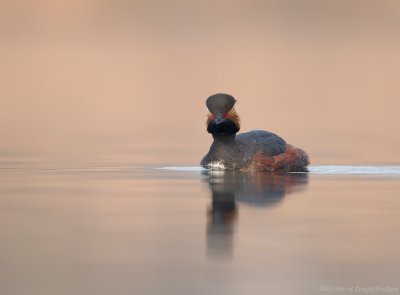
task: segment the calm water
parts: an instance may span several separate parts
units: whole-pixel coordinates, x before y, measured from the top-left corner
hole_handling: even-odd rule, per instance
[[[400,1],[387,0],[375,1],[199,1],[133,1],[119,0],[21,1],[5,0],[0,2],[0,295],[140,295],[253,294],[292,295],[366,293],[358,288],[397,288],[395,292],[371,291],[367,294],[400,294],[400,139],[398,135],[400,99]],[[212,138],[206,131],[206,97],[218,92],[228,92],[236,97],[242,132],[259,129],[275,132],[290,143],[307,151],[313,164],[310,173],[289,175],[209,173],[196,167],[181,167],[197,165],[210,146]],[[384,164],[397,166],[318,166],[319,164]]]
[[[400,287],[400,237],[398,233],[400,225],[400,167],[314,166],[309,174],[297,174],[283,175],[224,173],[220,171],[207,172],[196,167],[169,167],[165,168],[106,165],[78,165],[66,167],[44,164],[3,163],[0,173],[0,290],[2,295],[87,294],[324,294],[343,293],[325,289],[337,287]]]

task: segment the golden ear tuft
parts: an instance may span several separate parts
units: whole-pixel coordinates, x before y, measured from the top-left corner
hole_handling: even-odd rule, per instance
[[[233,122],[234,122],[236,126],[240,129],[240,118],[238,114],[237,113],[235,108],[232,108],[225,116],[225,118],[227,118]],[[215,117],[210,111],[207,115],[207,116],[206,126],[210,125],[209,124]]]
[[[233,121],[237,126],[240,130],[240,118],[238,114],[237,113],[235,108],[233,108],[228,112],[229,116],[229,119]]]
[[[215,116],[210,112],[207,114],[207,117],[206,126],[208,126],[210,122]]]

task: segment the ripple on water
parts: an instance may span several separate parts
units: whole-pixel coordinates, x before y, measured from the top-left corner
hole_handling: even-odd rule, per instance
[[[400,175],[400,166],[374,166],[370,165],[368,166],[346,165],[320,165],[316,166],[310,166],[308,171],[312,174],[325,174],[336,175],[359,174],[384,175]],[[177,171],[188,172],[192,171],[194,172],[206,170],[205,168],[199,166],[187,167],[170,166],[166,167],[157,168],[162,170]]]

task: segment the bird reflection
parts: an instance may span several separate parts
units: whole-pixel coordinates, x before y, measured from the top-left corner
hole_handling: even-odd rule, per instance
[[[234,230],[235,224],[238,218],[238,209],[237,203],[245,203],[252,206],[261,207],[275,207],[282,203],[282,201],[286,194],[301,191],[306,187],[308,180],[308,175],[304,173],[276,174],[266,173],[245,173],[229,171],[218,171],[208,170],[204,172],[213,198],[208,213],[207,236],[207,252],[209,257],[231,258],[233,254],[234,234]]]

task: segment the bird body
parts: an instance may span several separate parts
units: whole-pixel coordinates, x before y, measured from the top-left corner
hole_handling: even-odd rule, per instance
[[[260,171],[265,172],[305,172],[309,163],[308,156],[304,151],[286,143],[282,138],[271,132],[260,130],[255,130],[244,133],[236,134],[240,128],[240,120],[234,108],[235,100],[232,96],[225,94],[216,94],[208,98],[206,104],[210,111],[207,122],[207,131],[212,134],[214,139],[209,151],[201,161],[201,165],[206,168],[216,168],[230,170],[236,170],[252,172]]]

